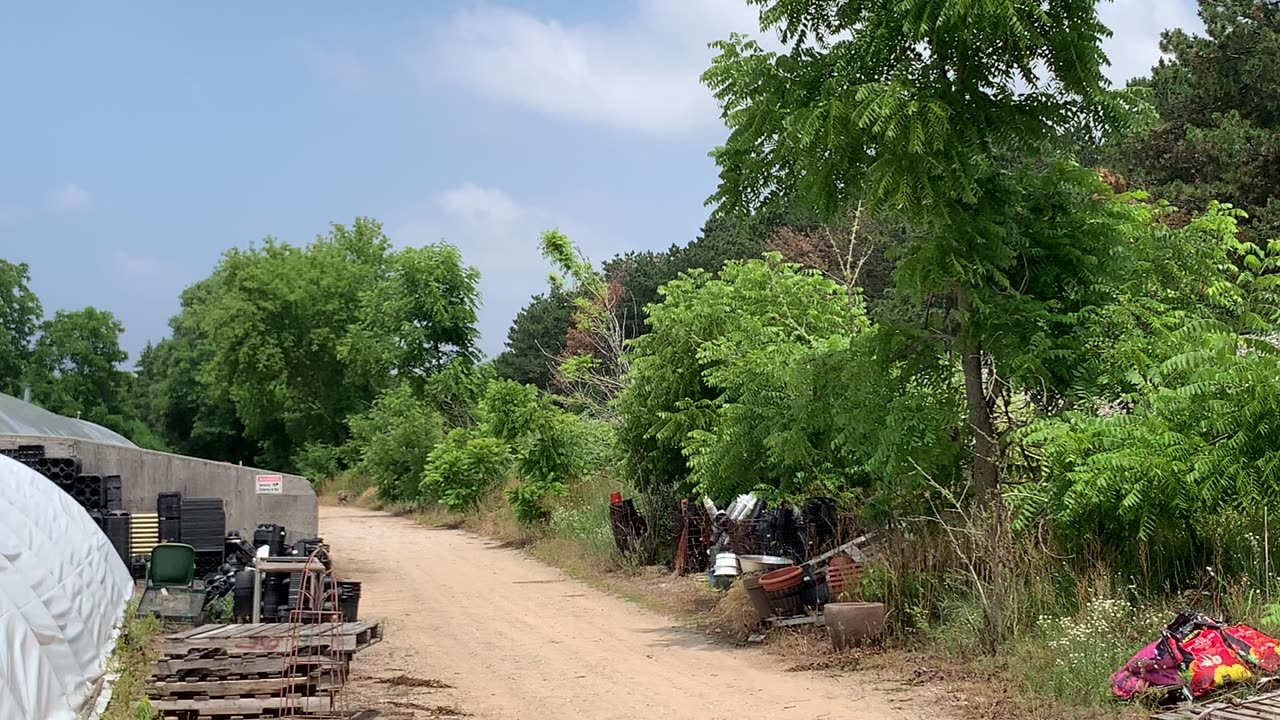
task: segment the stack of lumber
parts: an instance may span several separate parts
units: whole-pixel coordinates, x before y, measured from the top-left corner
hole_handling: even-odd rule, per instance
[[[352,656],[382,639],[382,628],[375,622],[302,624],[285,623],[206,625],[165,637],[160,658],[153,665],[146,692],[154,710],[162,717],[195,720],[222,718],[264,718],[268,717],[329,718],[350,717],[337,706],[336,694],[346,676]]]

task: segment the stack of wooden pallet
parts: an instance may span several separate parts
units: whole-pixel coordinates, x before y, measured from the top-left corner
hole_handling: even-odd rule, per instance
[[[375,623],[354,623],[206,625],[165,637],[161,658],[153,664],[146,692],[155,711],[162,717],[192,720],[211,718],[263,718],[268,717],[329,718],[351,717],[338,706],[336,695],[346,677],[351,656],[382,639],[381,626]]]

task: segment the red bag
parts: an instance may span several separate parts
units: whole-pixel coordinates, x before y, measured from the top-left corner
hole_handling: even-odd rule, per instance
[[[1192,660],[1188,668],[1190,675],[1190,686],[1193,697],[1200,697],[1213,691],[1234,683],[1247,681],[1252,678],[1252,674],[1244,662],[1228,645],[1219,630],[1213,627],[1205,627],[1194,632],[1181,642],[1181,647],[1192,655]]]
[[[1280,653],[1277,649],[1277,640],[1247,625],[1235,625],[1223,629],[1224,636],[1229,645],[1253,666],[1265,672],[1277,672],[1280,668]]]

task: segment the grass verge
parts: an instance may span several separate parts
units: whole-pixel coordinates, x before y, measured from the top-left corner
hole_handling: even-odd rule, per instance
[[[146,697],[146,682],[150,675],[151,664],[158,657],[159,621],[153,616],[139,616],[136,611],[136,599],[127,607],[120,633],[108,664],[108,672],[118,674],[112,689],[111,700],[102,716],[102,720],[149,720],[156,715]]]

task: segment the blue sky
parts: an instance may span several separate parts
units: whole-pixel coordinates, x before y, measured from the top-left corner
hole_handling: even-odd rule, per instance
[[[0,13],[0,258],[31,264],[33,285],[48,312],[92,305],[113,311],[126,324],[125,346],[133,357],[146,342],[164,337],[181,289],[208,274],[224,250],[270,236],[302,244],[336,223],[364,214],[381,220],[395,243],[410,245],[448,239],[483,273],[482,348],[499,352],[510,320],[531,294],[544,290],[546,267],[534,249],[538,230],[558,225],[599,261],[621,250],[661,248],[693,239],[707,212],[702,203],[714,188],[715,170],[706,153],[724,137],[714,102],[696,79],[711,57],[706,42],[754,27],[754,11],[741,0],[529,0],[348,3],[276,0],[269,3],[10,3]],[[1114,81],[1144,73],[1158,57],[1158,31],[1169,26],[1199,28],[1192,0],[1119,0],[1100,9],[1117,36],[1108,43]]]

